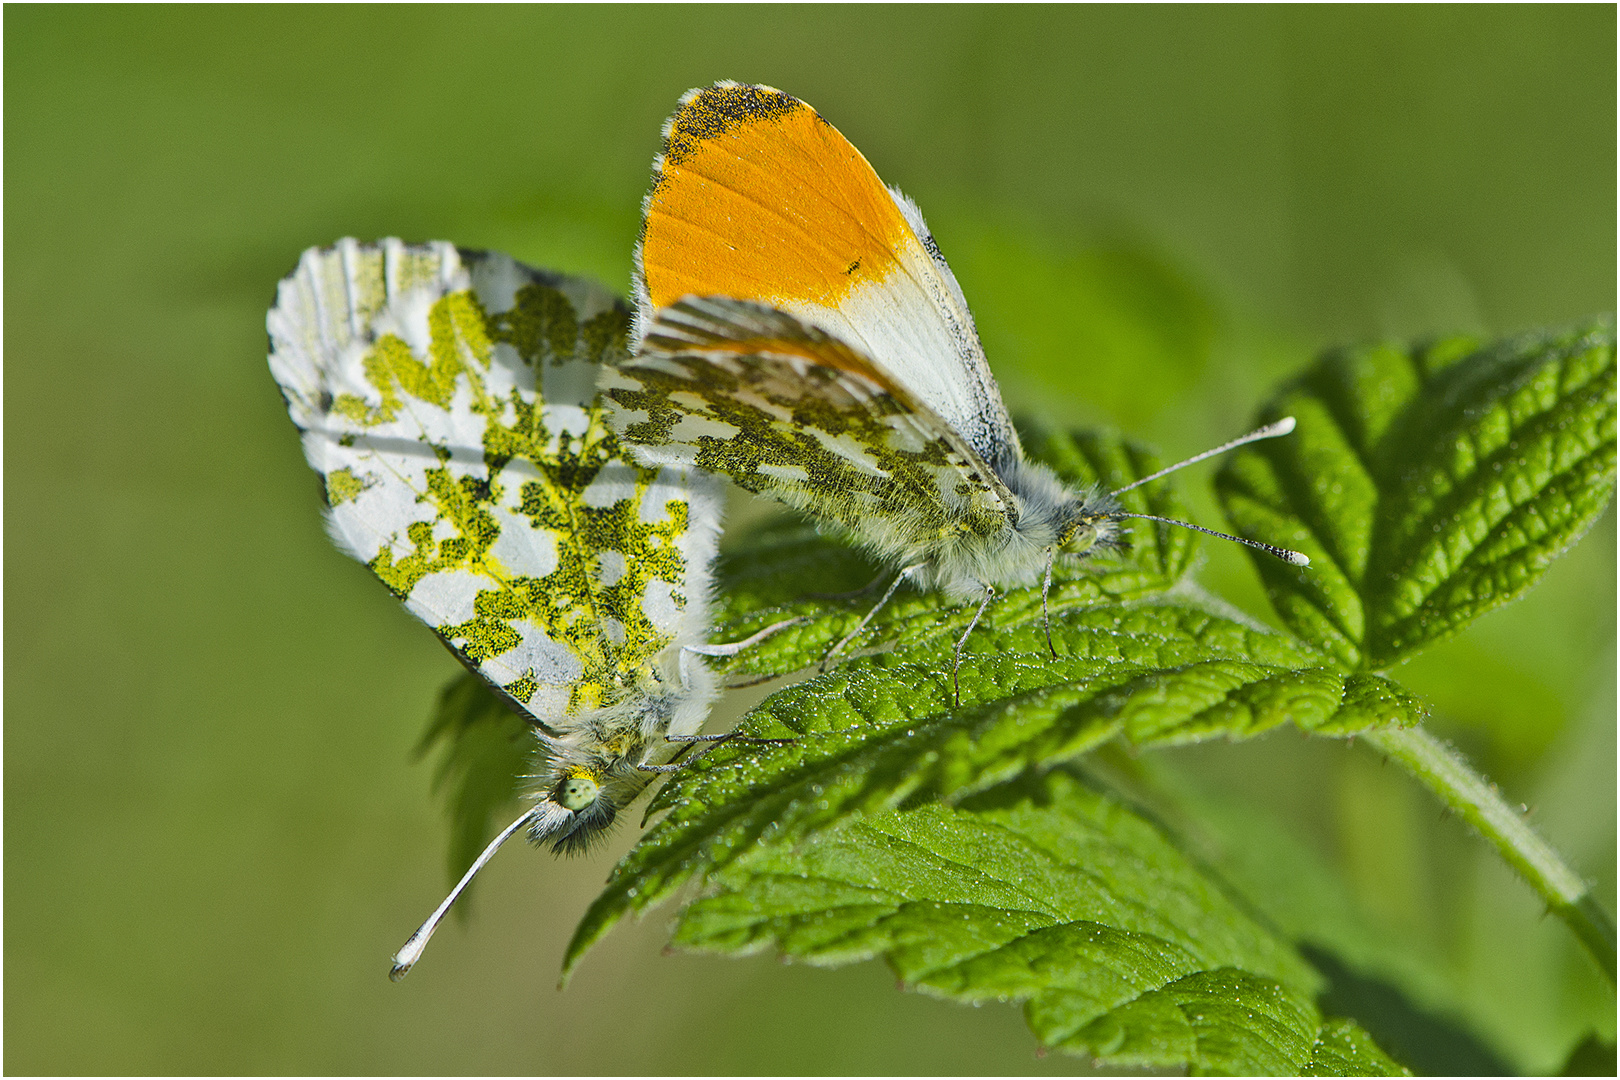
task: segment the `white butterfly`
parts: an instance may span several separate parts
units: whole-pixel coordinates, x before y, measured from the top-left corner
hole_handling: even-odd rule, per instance
[[[708,596],[722,504],[715,479],[680,466],[647,467],[630,460],[606,423],[595,385],[600,363],[623,359],[630,318],[623,304],[595,285],[527,268],[502,255],[461,251],[446,243],[362,245],[347,239],[330,248],[307,250],[269,312],[270,362],[312,466],[323,478],[328,529],[339,548],[366,564],[447,646],[530,720],[538,740],[538,783],[533,806],[502,833],[395,959],[394,978],[408,971],[451,902],[503,841],[521,829],[560,852],[581,850],[685,748],[696,741],[718,687],[696,654],[727,654],[741,646],[706,646]]]
[[[687,93],[665,127],[665,148],[655,164],[638,251],[636,353],[603,377],[614,425],[642,462],[707,469],[838,526],[899,572],[878,609],[905,579],[958,600],[982,597],[974,625],[996,590],[1050,582],[1054,559],[1120,545],[1119,522],[1132,517],[1111,492],[1070,489],[1043,465],[1027,460],[989,368],[962,292],[913,202],[883,184],[865,158],[811,107],[774,88],[725,83]],[[1217,452],[1293,430],[1291,417],[1129,486],[1134,487]],[[1217,533],[1303,566],[1307,557],[1267,544]]]

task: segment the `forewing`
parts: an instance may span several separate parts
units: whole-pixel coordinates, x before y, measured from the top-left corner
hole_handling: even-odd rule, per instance
[[[329,249],[311,249],[281,286],[269,319],[271,363],[311,464],[324,480],[329,530],[340,547],[364,563],[468,664],[546,725],[566,727],[568,716],[610,700],[673,642],[702,633],[704,595],[688,598],[688,566],[706,567],[719,509],[710,481],[700,479],[695,491],[681,470],[644,468],[628,458],[606,424],[595,387],[598,364],[624,356],[629,314],[598,286],[522,267],[505,256],[459,251],[443,242],[413,247],[392,240],[369,246],[346,240]]]
[[[808,105],[770,87],[723,83],[689,92],[669,121],[646,204],[638,253],[638,341],[657,311],[688,295],[733,297],[789,311],[859,350],[957,432],[982,458],[994,464],[1021,451],[987,363],[963,295],[913,203],[887,188],[860,152]]]
[[[1010,498],[998,477],[948,424],[849,346],[784,312],[742,301],[713,297],[686,299],[660,311],[645,330],[642,351],[603,374],[614,425],[643,461],[705,469],[841,526],[884,553],[904,558],[955,534],[991,535],[1007,527]]]

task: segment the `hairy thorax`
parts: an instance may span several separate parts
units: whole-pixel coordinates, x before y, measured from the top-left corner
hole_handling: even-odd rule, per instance
[[[856,540],[899,567],[916,567],[911,577],[920,589],[940,591],[958,603],[980,596],[987,588],[999,591],[1038,585],[1055,557],[1082,555],[1117,543],[1119,506],[1112,497],[1096,489],[1076,490],[1065,485],[1047,467],[1016,458],[1003,463],[997,470],[1013,499],[1001,527],[988,532],[947,528],[928,542],[902,541],[900,535],[887,536],[880,522],[863,523]]]

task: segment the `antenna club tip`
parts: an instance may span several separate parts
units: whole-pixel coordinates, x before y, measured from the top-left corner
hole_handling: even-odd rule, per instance
[[[1308,567],[1311,562],[1310,558],[1306,555],[1302,553],[1293,551],[1284,551],[1283,556],[1284,560],[1293,565],[1301,567]]]
[[[1292,432],[1296,426],[1296,419],[1292,416],[1288,416],[1268,426],[1266,430],[1268,435],[1273,437],[1286,435]]]
[[[409,973],[420,958],[425,941],[419,940],[420,935],[415,936],[391,958],[391,968],[389,974],[390,981],[399,982]]]

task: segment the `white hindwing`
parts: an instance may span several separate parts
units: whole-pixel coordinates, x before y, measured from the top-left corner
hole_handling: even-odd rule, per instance
[[[446,243],[411,247],[393,240],[370,246],[346,240],[327,250],[310,250],[282,285],[269,319],[273,370],[303,436],[306,457],[324,479],[330,532],[343,549],[365,563],[470,665],[546,725],[566,727],[568,717],[619,699],[648,664],[670,664],[671,646],[699,641],[706,627],[707,571],[714,549],[720,499],[712,483],[672,470],[649,470],[627,459],[600,416],[595,387],[597,364],[621,349],[629,318],[604,291],[582,282],[530,270],[503,256],[459,252]]]

